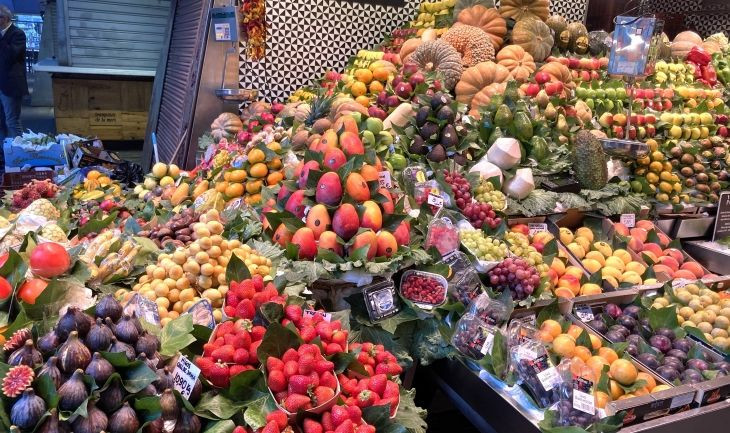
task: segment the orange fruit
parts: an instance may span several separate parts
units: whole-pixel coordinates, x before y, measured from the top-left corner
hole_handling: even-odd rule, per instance
[[[599,350],[602,346],[602,342],[600,338],[592,334],[588,334],[591,341],[592,349],[595,350]]]
[[[218,192],[223,193],[227,187],[228,186],[228,182],[227,181],[223,181],[223,182],[216,183],[215,188],[216,192]]]
[[[373,72],[368,69],[363,68],[355,71],[354,76],[358,81],[367,84],[371,82],[373,78]]]
[[[359,81],[355,81],[351,86],[350,90],[352,95],[355,97],[361,96],[366,94],[367,92],[367,87],[365,83]]]
[[[633,394],[636,396],[641,396],[649,394],[649,391],[645,386],[634,391]]]
[[[575,349],[574,355],[584,361],[586,361],[592,356],[591,353],[590,349],[587,348],[582,346],[577,346]]]
[[[601,391],[596,391],[595,394],[596,403],[596,407],[599,408],[604,409],[607,404],[610,400],[610,399],[609,395]]]
[[[266,165],[271,169],[280,169],[283,165],[281,159],[278,157],[275,158]]]
[[[256,204],[261,202],[261,198],[262,198],[260,194],[253,194],[248,196],[243,200],[248,204]]]
[[[657,385],[656,381],[650,374],[643,372],[639,372],[637,375],[637,379],[635,380],[644,380],[646,383],[646,388],[651,392]]]
[[[635,397],[636,395],[632,393],[628,393],[628,394],[621,395],[617,400],[621,400],[628,399]]]
[[[377,94],[381,92],[384,88],[383,84],[379,81],[372,81],[369,86],[369,92],[373,94]]]
[[[592,356],[585,362],[593,371],[596,377],[600,378],[602,372],[605,365],[610,365],[606,360],[599,356]]]
[[[232,182],[242,182],[246,179],[247,175],[246,171],[241,169],[239,169],[228,172],[229,176],[229,179],[225,179]]]
[[[537,334],[537,338],[544,343],[550,343],[552,342],[554,338],[550,333],[543,330],[539,330]]]
[[[561,334],[554,338],[552,343],[552,347],[554,352],[561,357],[572,357],[576,347],[575,340],[570,336],[566,334]]]
[[[240,183],[230,183],[226,188],[224,192],[225,195],[230,198],[239,197],[243,194],[244,188],[242,184]]]
[[[254,181],[250,181],[246,183],[246,191],[250,194],[255,194],[259,192],[260,192],[263,182],[260,180],[256,180]]]
[[[382,68],[377,68],[373,71],[372,76],[373,74],[373,79],[376,80],[383,82],[387,81],[389,77],[389,73],[388,69]]]
[[[619,386],[617,382],[613,380],[609,380],[609,386],[611,394],[612,399],[614,400],[619,399],[622,395],[623,397],[624,393],[623,389]]]
[[[634,383],[637,379],[638,371],[635,365],[630,361],[623,359],[618,359],[612,363],[611,362],[610,373],[611,377],[623,385],[628,386]]]
[[[268,168],[265,163],[260,163],[260,162],[255,164],[251,167],[249,171],[251,176],[257,178],[262,178],[266,176],[268,172]]]
[[[370,98],[364,95],[360,95],[362,96],[357,96],[355,99],[355,101],[366,108],[370,106]]]
[[[608,347],[601,347],[598,351],[598,356],[599,356],[605,359],[609,364],[612,363],[618,359],[618,355],[616,353],[612,348]]]
[[[226,181],[230,181],[231,173],[230,171],[225,171],[223,174],[223,179]]]
[[[361,175],[366,182],[373,181],[379,181],[379,173],[376,167],[368,164],[364,164],[360,170]]]
[[[267,185],[274,185],[279,183],[283,178],[283,174],[280,172],[271,172],[267,177]]]
[[[549,319],[543,322],[540,327],[541,330],[544,330],[551,334],[554,338],[559,336],[562,332],[562,328],[559,322]]]
[[[566,333],[575,339],[576,339],[580,336],[583,331],[583,328],[573,324],[571,324],[567,332]]]

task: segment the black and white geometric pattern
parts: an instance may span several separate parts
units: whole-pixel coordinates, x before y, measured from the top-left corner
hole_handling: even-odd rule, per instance
[[[245,51],[241,49],[240,68],[240,87],[258,89],[261,97],[268,101],[278,100],[283,101],[298,88],[313,84],[313,80],[320,79],[327,70],[342,71],[350,58],[361,49],[369,49],[382,42],[383,38],[397,28],[402,27],[415,17],[421,0],[405,0],[405,5],[400,7],[376,5],[349,1],[327,0],[266,0],[267,39],[265,57],[260,61],[251,61],[246,58]],[[562,15],[569,21],[584,21],[589,0],[552,0],[551,11]]]
[[[723,32],[730,37],[730,13],[713,13],[714,9],[710,9],[710,5],[706,6],[702,0],[646,0],[644,5],[648,13],[662,13],[676,15],[683,20],[683,28],[695,31],[703,37],[706,37],[716,33]],[[706,11],[702,14],[692,14],[693,11]],[[727,12],[727,5],[723,5],[725,9],[721,12]]]

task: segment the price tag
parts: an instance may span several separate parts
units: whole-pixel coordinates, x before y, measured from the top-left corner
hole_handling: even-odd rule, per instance
[[[491,354],[493,347],[494,338],[494,334],[490,333],[488,333],[486,337],[486,339],[480,351],[483,355],[490,354]]]
[[[602,408],[598,408],[597,411],[597,412],[599,419],[602,419],[606,417],[607,415],[606,410]]]
[[[326,322],[330,322],[332,319],[332,315],[329,313],[307,309],[303,311],[303,317],[308,318],[312,318],[312,319],[317,316],[320,316]]]
[[[529,223],[528,226],[529,232],[529,236],[531,237],[535,235],[535,234],[539,232],[548,231],[548,228],[546,223]]]
[[[427,203],[430,205],[434,206],[438,208],[442,208],[444,204],[444,202],[443,198],[439,195],[433,194],[434,193],[430,193],[428,194]]]
[[[550,391],[562,382],[559,373],[555,367],[551,367],[536,374],[536,376],[546,391]]]
[[[208,327],[214,330],[215,326],[215,319],[213,315],[213,311],[212,306],[207,299],[201,299],[200,301],[196,302],[193,306],[189,308],[187,312],[193,316],[193,323],[199,325]]]
[[[586,322],[592,321],[595,317],[591,308],[587,305],[583,304],[576,307],[576,314],[581,321]]]
[[[379,187],[389,189],[393,187],[390,171],[382,171],[380,172],[379,173]]]
[[[588,393],[579,390],[573,389],[573,407],[578,410],[591,415],[595,415],[595,400],[594,396]]]
[[[620,223],[624,225],[628,228],[634,228],[635,226],[636,215],[632,213],[633,214],[621,214],[620,217]]]
[[[689,394],[684,394],[674,397],[671,401],[670,405],[670,409],[672,409],[690,404],[694,399],[694,393],[687,393]]]
[[[532,360],[536,359],[538,355],[530,346],[529,344],[523,344],[518,347],[517,352],[518,357],[523,359]]]
[[[185,399],[189,399],[201,370],[198,367],[188,360],[186,356],[181,355],[176,364],[173,374],[173,385],[175,390],[178,390]]]

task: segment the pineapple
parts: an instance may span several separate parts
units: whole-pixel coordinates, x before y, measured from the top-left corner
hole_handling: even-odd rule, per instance
[[[304,125],[311,127],[318,119],[327,117],[328,116],[334,100],[334,96],[323,96],[321,95],[312,100],[310,105],[309,112],[307,116],[304,121]]]
[[[213,164],[214,168],[217,168],[222,167],[226,165],[231,162],[231,157],[230,153],[226,150],[225,149],[221,149],[215,156],[213,160]]]
[[[50,224],[43,227],[39,235],[44,238],[55,242],[62,243],[68,242],[68,239],[64,231],[56,224]]]
[[[59,212],[48,199],[37,199],[21,212],[21,214],[29,214],[42,216],[49,220],[55,220],[61,216]]]

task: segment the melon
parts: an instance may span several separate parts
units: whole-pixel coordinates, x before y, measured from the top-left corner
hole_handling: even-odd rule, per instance
[[[685,31],[678,34],[674,39],[671,46],[671,56],[677,58],[684,59],[691,49],[697,46],[701,46],[703,42],[702,38],[697,33],[690,31]]]

